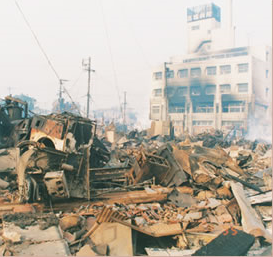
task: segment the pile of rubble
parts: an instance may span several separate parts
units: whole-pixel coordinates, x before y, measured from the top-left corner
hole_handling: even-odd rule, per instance
[[[32,143],[19,141],[17,146],[0,149],[0,211],[2,223],[0,242],[0,254],[5,256],[12,255],[74,255],[78,256],[113,255],[148,255],[152,256],[187,255],[199,256],[220,255],[256,255],[265,254],[271,249],[272,203],[272,185],[271,145],[259,141],[252,142],[219,132],[200,134],[194,137],[187,135],[180,138],[171,138],[167,136],[149,136],[147,132],[132,131],[128,133],[116,133],[112,125],[103,131],[95,130],[95,124],[82,118],[66,114],[34,117],[30,119],[29,132],[26,136]],[[42,141],[34,142],[38,135],[44,137]],[[90,129],[89,135],[84,133]]]

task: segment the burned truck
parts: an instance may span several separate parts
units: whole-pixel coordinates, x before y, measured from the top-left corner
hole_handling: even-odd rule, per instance
[[[89,180],[89,166],[93,163],[89,151],[93,151],[95,156],[97,150],[92,147],[95,139],[96,127],[96,122],[70,113],[61,113],[63,114],[37,115],[33,116],[30,124],[28,140],[21,141],[17,146],[20,150],[20,158],[17,166],[18,186],[20,197],[20,201],[36,201],[48,196],[55,198],[68,198],[73,197],[90,199]]]
[[[63,113],[61,114],[39,115],[34,115],[31,119],[29,127],[29,133],[26,140],[21,141],[17,144],[19,155],[17,167],[18,188],[21,202],[30,202],[51,199],[83,198],[88,200],[93,199],[99,195],[112,191],[123,190],[131,186],[131,189],[137,189],[139,185],[136,184],[132,175],[135,159],[127,157],[123,160],[110,165],[111,161],[110,151],[105,146],[96,136],[96,122],[70,113]]]

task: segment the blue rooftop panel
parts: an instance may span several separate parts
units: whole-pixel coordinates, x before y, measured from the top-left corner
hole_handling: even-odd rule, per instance
[[[211,4],[202,5],[189,8],[187,8],[187,21],[190,22],[196,21],[199,20],[211,18],[215,18],[216,21],[221,22],[221,11],[220,7],[217,6],[213,3],[209,3]]]

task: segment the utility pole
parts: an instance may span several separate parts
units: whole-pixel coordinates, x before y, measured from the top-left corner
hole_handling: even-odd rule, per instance
[[[63,82],[67,82],[69,80],[61,79],[59,81],[60,85],[59,90],[59,97],[58,102],[59,100],[59,109],[61,114],[63,108],[62,103],[62,101],[63,97],[62,99],[63,87]]]
[[[162,94],[164,98],[165,101],[164,112],[162,108],[161,113],[161,119],[165,121],[168,120],[168,96],[167,91],[168,85],[169,67],[168,69],[167,65],[171,65],[173,63],[171,62],[164,62],[164,80],[165,78],[164,88],[162,88]]]
[[[84,69],[88,72],[88,81],[87,98],[87,118],[89,118],[89,112],[90,96],[90,90],[91,76],[91,72],[95,72],[95,70],[92,70],[91,67],[91,57],[89,57],[87,62],[86,64],[86,60],[83,60],[82,65],[87,68]]]
[[[62,97],[62,86],[63,82],[61,78],[60,80],[59,83],[60,81],[59,92],[59,103]]]
[[[123,124],[124,130],[125,132],[126,118],[126,103],[127,105],[126,98],[126,90],[124,93],[124,101],[123,116]]]
[[[89,112],[90,96],[90,89],[91,73],[91,57],[89,57],[88,66],[88,70],[87,68],[88,74],[88,84],[87,99],[87,119],[89,116]]]

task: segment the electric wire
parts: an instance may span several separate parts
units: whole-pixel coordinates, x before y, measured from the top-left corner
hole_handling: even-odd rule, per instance
[[[38,39],[38,38],[35,33],[27,19],[18,3],[16,0],[14,0],[15,3],[25,22],[29,28],[32,34],[36,41],[36,42],[40,49],[46,59],[48,63],[58,80],[59,81],[61,80],[60,77],[57,72],[48,56],[45,51]]]
[[[140,53],[141,53],[144,60],[144,61],[149,68],[149,70],[152,70],[152,67],[149,61],[148,60],[147,56],[144,52],[143,48],[140,43],[135,34],[136,34],[132,24],[127,17],[127,20],[125,16],[125,14],[120,4],[119,8],[122,15],[121,15],[124,21],[124,24],[127,24],[128,29],[131,33],[131,34],[135,41],[135,43],[139,49]]]
[[[81,111],[80,110],[73,100],[66,88],[63,86],[63,90],[64,89],[66,93],[69,97],[71,101],[74,106],[74,108],[75,106],[78,111],[81,116]]]
[[[106,35],[107,40],[107,44],[110,56],[112,68],[114,76],[114,80],[116,89],[118,95],[118,99],[119,105],[121,109],[121,116],[122,114],[122,110],[120,98],[120,94],[119,92],[117,76],[115,67],[114,62],[111,46],[109,42],[110,42],[110,38],[109,35],[106,21],[103,6],[103,0],[99,0],[101,8],[102,16],[103,20],[104,28]]]
[[[44,49],[41,44],[37,36],[31,26],[22,9],[16,0],[14,0],[15,4],[16,5],[24,20],[31,32],[37,44],[47,61],[50,67],[57,78],[60,83],[61,81],[61,79],[59,75],[53,65],[49,57]],[[80,115],[81,115],[80,109],[78,107],[73,100],[69,93],[67,89],[63,86],[63,90],[64,89],[66,93],[69,97],[72,103],[77,109]],[[78,78],[74,84],[73,85],[73,86],[78,82],[79,78]]]
[[[84,73],[84,69],[83,71],[82,69],[79,75],[72,85],[68,87],[67,91],[68,89],[71,90],[72,90],[79,81]],[[73,95],[78,99],[78,98],[80,87],[77,87],[76,94]]]
[[[68,87],[71,89],[76,85],[82,76],[84,72],[84,70],[81,70],[80,74],[79,75],[72,85]]]

